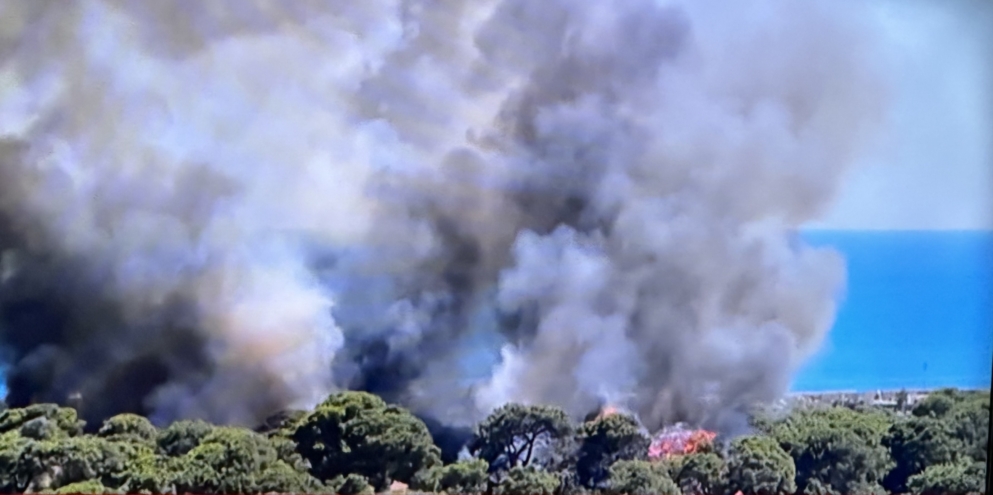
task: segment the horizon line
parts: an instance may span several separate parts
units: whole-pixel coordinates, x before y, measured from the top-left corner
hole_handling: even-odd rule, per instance
[[[877,233],[993,233],[993,227],[979,228],[851,228],[829,227],[798,227],[795,231],[804,232],[854,232]]]
[[[938,386],[904,387],[897,388],[889,387],[867,388],[864,389],[856,388],[822,390],[792,390],[786,393],[785,396],[798,395],[810,395],[845,394],[886,393],[892,393],[904,391],[909,393],[916,392],[933,392],[943,390],[972,391],[986,391],[992,389],[991,385],[987,384],[986,386]]]

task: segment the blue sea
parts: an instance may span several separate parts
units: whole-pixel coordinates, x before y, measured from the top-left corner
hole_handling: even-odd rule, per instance
[[[793,391],[868,390],[909,388],[959,387],[963,388],[990,387],[993,370],[993,231],[940,232],[844,231],[809,231],[801,234],[809,244],[836,248],[848,261],[848,287],[837,320],[822,350],[800,372],[793,385]],[[6,391],[0,383],[0,397]]]
[[[836,248],[846,257],[848,268],[847,294],[824,348],[800,373],[792,387],[796,391],[857,390],[948,387],[989,388],[993,371],[993,231],[812,231],[802,235],[811,244]]]

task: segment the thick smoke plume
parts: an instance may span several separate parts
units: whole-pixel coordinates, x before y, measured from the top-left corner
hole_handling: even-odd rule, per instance
[[[59,400],[80,392],[84,416],[92,420],[122,411],[144,411],[160,422],[186,416],[247,425],[280,408],[310,406],[333,389],[373,390],[445,425],[467,424],[505,401],[552,403],[581,415],[605,401],[632,410],[651,428],[678,420],[728,428],[741,406],[778,397],[831,325],[846,273],[837,253],[805,246],[794,229],[822,213],[879,121],[885,94],[867,16],[848,2],[586,0],[222,0],[187,2],[8,0],[0,4],[0,246],[3,250],[0,335],[11,404]]]

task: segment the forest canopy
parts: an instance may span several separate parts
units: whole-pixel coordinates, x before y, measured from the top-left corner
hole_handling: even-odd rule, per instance
[[[918,403],[891,409],[853,404],[808,405],[785,411],[757,410],[752,412],[752,432],[734,437],[698,436],[691,447],[656,446],[661,436],[651,437],[636,418],[617,411],[605,411],[577,423],[555,406],[505,404],[476,426],[458,452],[444,452],[425,423],[408,411],[362,391],[333,394],[312,410],[279,413],[254,429],[217,425],[186,419],[159,428],[142,416],[127,413],[111,417],[97,427],[83,423],[72,408],[49,403],[6,409],[0,414],[0,493],[337,493],[350,495],[400,489],[432,492],[504,495],[565,494],[719,494],[978,493],[983,490],[988,452],[990,393],[949,390],[936,391]]]

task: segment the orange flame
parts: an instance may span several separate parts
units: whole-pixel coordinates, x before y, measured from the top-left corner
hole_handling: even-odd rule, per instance
[[[710,445],[716,437],[716,433],[705,430],[698,430],[692,434],[685,450],[683,451],[686,453],[694,453],[700,451],[706,446]]]
[[[710,445],[717,436],[715,432],[704,430],[691,430],[680,424],[666,429],[656,436],[649,449],[649,457],[653,459],[663,459],[675,456],[691,454],[701,451],[705,447]]]

